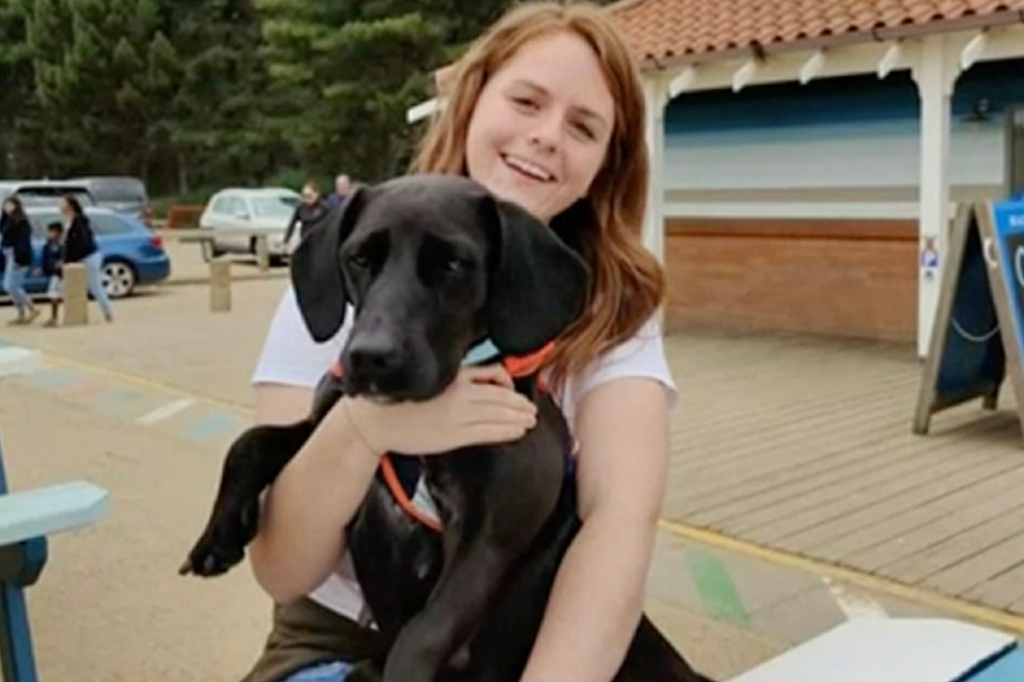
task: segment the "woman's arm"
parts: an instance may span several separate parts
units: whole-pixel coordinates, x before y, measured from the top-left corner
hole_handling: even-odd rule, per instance
[[[618,670],[634,634],[643,609],[645,583],[664,494],[668,463],[668,405],[664,387],[655,380],[629,377],[612,380],[587,392],[578,409],[576,431],[580,446],[578,473],[579,513],[584,524],[569,549],[558,572],[540,632],[520,682],[609,682]]]
[[[250,558],[257,581],[279,604],[293,601],[321,584],[340,561],[345,550],[344,529],[365,497],[379,462],[379,452],[437,454],[474,443],[504,442],[517,439],[535,423],[536,405],[513,390],[511,377],[498,365],[481,367],[465,367],[441,394],[424,402],[409,401],[383,404],[357,398],[343,397],[320,422],[310,438],[278,476],[264,499],[258,533],[250,548]],[[307,416],[312,397],[308,389],[280,387],[273,389],[263,388],[257,398],[257,413],[262,423],[290,423]]]
[[[250,546],[250,560],[257,582],[277,603],[286,603],[301,597],[322,583],[333,569],[344,552],[344,527],[352,517],[370,485],[379,459],[354,430],[345,409],[332,409],[299,452],[284,469],[270,488],[263,503],[258,534]],[[262,384],[256,388],[256,421],[263,424],[289,424],[305,418],[309,413],[313,391],[305,388],[278,384]]]
[[[283,240],[283,243],[287,245],[297,225],[300,221],[300,212],[302,204],[300,202],[300,205],[296,207],[287,226]]]

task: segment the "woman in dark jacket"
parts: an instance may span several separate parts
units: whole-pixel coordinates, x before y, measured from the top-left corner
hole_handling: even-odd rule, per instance
[[[106,321],[113,322],[111,303],[102,282],[102,255],[99,250],[89,220],[76,197],[67,195],[61,199],[60,211],[69,222],[65,238],[64,264],[81,262],[85,265],[89,292],[99,305]]]
[[[324,216],[330,207],[322,197],[318,184],[314,180],[310,180],[303,186],[301,194],[302,199],[287,227],[284,240],[287,249],[290,243],[296,227],[298,227],[299,241],[304,238],[309,228]]]
[[[32,264],[31,225],[24,211],[20,200],[13,196],[7,198],[3,204],[3,212],[0,218],[0,245],[5,263],[3,287],[10,296],[17,310],[18,316],[11,324],[29,324],[38,316],[39,312],[32,302],[23,286],[24,279]]]

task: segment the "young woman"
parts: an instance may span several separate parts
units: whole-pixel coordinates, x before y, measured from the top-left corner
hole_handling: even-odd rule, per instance
[[[68,228],[66,232],[64,260],[65,264],[80,262],[85,264],[89,292],[100,307],[105,320],[109,323],[113,321],[111,304],[102,282],[102,255],[99,250],[88,218],[85,214],[78,199],[72,195],[67,195],[61,199],[60,210],[68,221]]]
[[[32,248],[31,244],[32,228],[19,199],[12,196],[3,201],[3,214],[0,218],[0,242],[5,265],[3,287],[10,297],[17,310],[17,316],[10,324],[29,324],[38,316],[39,311],[32,302],[23,286],[23,281],[32,264]]]
[[[290,220],[284,236],[284,243],[288,245],[289,251],[293,250],[292,241],[297,228],[297,238],[294,243],[298,243],[305,235],[310,226],[318,220],[328,211],[329,207],[323,198],[317,181],[311,179],[306,182],[302,188],[301,195],[301,201]]]
[[[523,4],[495,24],[460,61],[444,109],[428,131],[413,171],[467,174],[501,197],[521,205],[555,230],[586,257],[594,276],[583,318],[562,336],[545,370],[579,442],[576,472],[582,528],[563,560],[523,682],[608,682],[619,668],[640,616],[668,463],[668,414],[676,393],[663,350],[656,314],[664,293],[663,271],[640,241],[647,183],[643,96],[637,69],[625,44],[604,11],[588,5]],[[365,608],[346,556],[344,528],[362,500],[378,465],[378,453],[366,441],[386,450],[442,451],[473,443],[506,441],[521,436],[534,420],[533,405],[514,392],[503,368],[465,368],[451,387],[432,401],[384,406],[353,398],[340,401],[270,489],[250,558],[258,581],[277,603],[274,631],[249,680],[354,680],[352,664],[373,648],[370,631],[359,627]],[[330,343],[313,343],[289,290],[275,314],[254,378],[259,422],[288,423],[306,416],[314,384],[341,350],[350,328],[347,324]]]

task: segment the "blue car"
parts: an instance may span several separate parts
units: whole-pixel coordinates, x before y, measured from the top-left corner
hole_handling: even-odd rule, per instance
[[[171,270],[170,260],[163,247],[161,238],[135,217],[99,207],[84,207],[95,235],[98,247],[103,257],[103,284],[110,298],[122,298],[131,294],[137,286],[157,283],[167,279]],[[26,213],[33,227],[33,265],[25,281],[25,289],[32,296],[46,293],[48,281],[40,272],[42,247],[46,239],[46,227],[49,223],[63,220],[56,207],[26,207]],[[0,274],[6,267],[0,262]]]

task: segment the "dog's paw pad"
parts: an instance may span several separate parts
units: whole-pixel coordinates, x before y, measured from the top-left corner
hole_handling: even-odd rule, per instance
[[[258,506],[246,505],[239,514],[219,517],[219,521],[212,523],[190,552],[186,560],[179,569],[179,573],[183,575],[191,574],[204,577],[213,577],[227,572],[244,558],[245,547],[254,536],[258,515]]]
[[[244,550],[227,547],[219,546],[204,539],[199,542],[179,569],[179,574],[184,575],[190,574],[205,577],[212,577],[226,573],[244,557]]]

